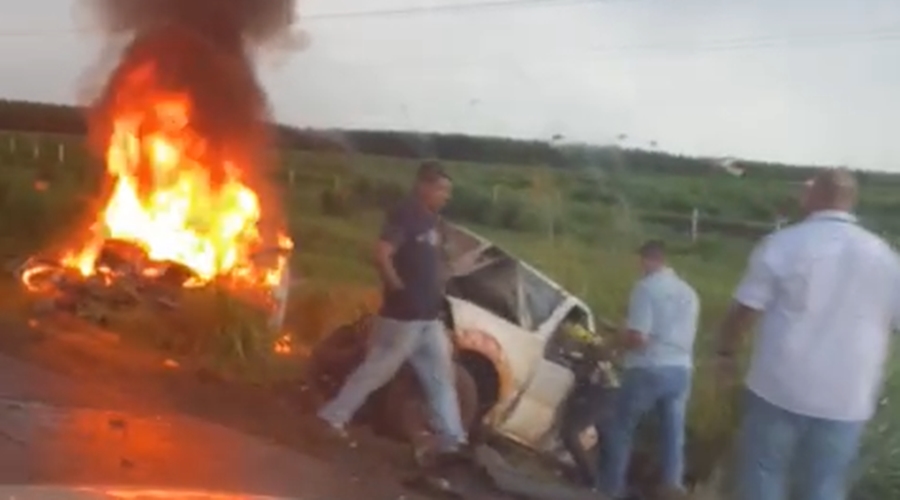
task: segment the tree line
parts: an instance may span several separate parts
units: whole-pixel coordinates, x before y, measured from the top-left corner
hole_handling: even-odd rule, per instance
[[[571,144],[549,138],[545,140],[525,140],[512,138],[396,131],[304,129],[273,123],[277,146],[284,148],[309,151],[345,152],[406,158],[433,158],[452,161],[517,165],[539,165],[555,168],[565,168],[595,165],[619,165],[630,173],[664,174],[691,176],[723,172],[719,162],[656,151],[584,144]],[[25,132],[81,135],[86,134],[85,109],[75,106],[8,100],[0,100],[0,129]],[[738,161],[736,165],[744,171],[746,177],[787,181],[801,181],[809,177],[815,167],[805,166],[790,166],[776,163]],[[900,184],[900,175],[875,172],[861,172],[863,184]]]

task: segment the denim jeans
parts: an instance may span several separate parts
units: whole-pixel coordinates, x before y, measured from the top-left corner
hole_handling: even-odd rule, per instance
[[[466,434],[462,426],[455,384],[455,373],[452,358],[452,346],[441,321],[401,321],[385,318],[377,318],[374,324],[369,350],[365,359],[348,378],[337,396],[320,410],[319,417],[334,425],[342,426],[349,422],[371,394],[385,385],[392,379],[405,362],[409,361],[418,376],[432,412],[432,421],[445,447],[454,447],[466,442]]]
[[[653,410],[659,411],[660,431],[660,454],[664,485],[676,489],[682,488],[684,471],[684,453],[686,409],[690,393],[691,371],[688,367],[669,366],[665,367],[628,368],[623,374],[621,386],[616,397],[610,420],[606,423],[601,442],[601,457],[597,489],[613,498],[619,498],[627,494],[626,478],[631,457],[633,437],[635,431],[642,418]]]
[[[769,403],[751,391],[747,391],[738,447],[737,496],[739,500],[844,500],[847,494],[847,479],[857,454],[865,422],[834,421],[795,414]]]

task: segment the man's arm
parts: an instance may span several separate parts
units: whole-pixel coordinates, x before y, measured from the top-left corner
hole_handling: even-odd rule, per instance
[[[439,250],[440,262],[439,266],[441,289],[445,291],[447,284],[453,275],[451,256],[451,244],[447,236],[447,222],[443,217],[439,217],[436,226],[439,236]]]
[[[719,329],[717,351],[717,355],[723,357],[734,357],[742,344],[745,333],[749,331],[759,314],[759,311],[749,307],[737,301],[733,301],[725,318]]]
[[[900,334],[900,255],[892,253],[888,272],[892,275],[891,292],[892,292],[890,305],[891,309],[891,323],[892,333],[896,335]]]
[[[775,275],[765,257],[765,249],[761,245],[752,254],[745,274],[734,294],[734,300],[719,330],[717,340],[717,354],[722,357],[733,357],[741,346],[744,336],[750,329],[758,316],[769,304],[773,300],[775,285]]]
[[[388,217],[383,227],[379,238],[375,245],[374,254],[374,261],[382,280],[387,287],[394,290],[401,290],[405,285],[399,276],[393,263],[393,257],[400,245],[402,245],[406,237],[406,232],[400,214],[396,212],[392,212]]]
[[[653,322],[651,302],[648,289],[643,285],[639,283],[632,291],[629,302],[627,322],[620,343],[627,350],[636,350],[645,347],[649,341],[649,337]]]

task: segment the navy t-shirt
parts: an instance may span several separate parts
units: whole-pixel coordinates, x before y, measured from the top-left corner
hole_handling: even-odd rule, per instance
[[[415,200],[405,200],[389,213],[382,229],[381,240],[391,244],[395,249],[393,264],[404,286],[402,290],[394,290],[384,286],[381,316],[392,319],[409,321],[416,320],[433,320],[438,318],[441,312],[443,293],[440,272],[441,243],[438,228],[438,217]]]

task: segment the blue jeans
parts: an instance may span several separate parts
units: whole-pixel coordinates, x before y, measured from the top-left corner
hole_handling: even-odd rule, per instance
[[[737,500],[785,500],[792,498],[799,500],[845,500],[847,493],[847,479],[858,450],[865,422],[834,421],[795,414],[769,403],[751,391],[747,391],[738,448]],[[796,496],[790,495],[792,489]]]
[[[688,367],[650,367],[644,368],[629,368],[623,374],[621,387],[615,399],[615,405],[602,437],[600,468],[598,476],[598,489],[612,498],[618,498],[626,495],[628,466],[631,458],[633,435],[642,418],[652,410],[659,411],[661,430],[660,451],[664,485],[676,489],[683,488],[684,458],[683,453],[685,438],[686,408],[690,393],[691,371]]]
[[[443,445],[450,448],[466,442],[466,434],[462,426],[455,384],[455,372],[452,356],[452,346],[441,321],[401,321],[385,318],[377,318],[374,323],[370,346],[366,358],[349,377],[336,397],[319,411],[319,417],[334,425],[342,426],[349,422],[371,394],[385,385],[392,379],[405,362],[409,361],[417,374],[432,411],[432,421],[441,439]]]

